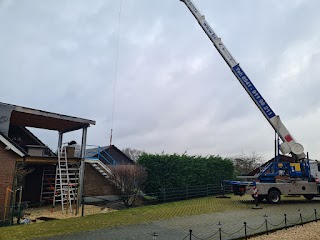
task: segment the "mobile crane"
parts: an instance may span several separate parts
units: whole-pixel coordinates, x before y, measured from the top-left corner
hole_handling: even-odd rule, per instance
[[[249,182],[237,181],[224,181],[224,184],[232,185],[235,195],[242,195],[246,193],[252,193],[252,186],[257,185],[260,200],[267,198],[272,203],[276,203],[280,202],[280,194],[303,195],[308,199],[311,199],[315,196],[319,196],[319,189],[318,176],[320,176],[320,169],[319,164],[315,161],[310,161],[304,152],[304,147],[296,141],[284,125],[280,119],[271,108],[256,88],[252,82],[237,62],[217,35],[192,1],[193,0],[179,0],[185,4],[218,51],[240,83],[245,90],[275,131],[278,137],[282,140],[282,144],[277,144],[276,148],[284,154],[290,154],[295,162],[272,162],[265,167],[257,174],[253,177],[258,181]]]

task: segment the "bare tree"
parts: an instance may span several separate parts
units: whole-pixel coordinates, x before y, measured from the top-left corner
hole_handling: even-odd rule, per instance
[[[135,202],[137,198],[142,192],[145,183],[147,178],[147,174],[146,170],[142,167],[138,165],[120,165],[112,168],[112,175],[111,180],[115,185],[116,190],[119,197],[124,203],[127,208],[131,207]]]
[[[22,163],[18,163],[16,166],[14,182],[13,186],[12,199],[11,201],[12,203],[10,211],[14,212],[15,210],[17,213],[17,221],[18,225],[20,223],[20,219],[22,216],[20,211],[21,209],[22,189],[22,185],[23,187],[25,177],[29,174],[35,169],[31,168],[28,168],[28,166],[26,164]],[[16,203],[17,199],[17,191],[19,191],[18,202],[19,203]],[[13,214],[11,218],[11,224],[13,221]]]
[[[246,174],[252,171],[261,165],[263,160],[262,156],[254,152],[252,152],[252,153],[248,155],[244,154],[231,158],[233,162],[234,166],[234,170],[235,176]]]
[[[126,148],[122,150],[123,153],[135,162],[137,162],[140,156],[145,153],[144,151],[130,148]]]

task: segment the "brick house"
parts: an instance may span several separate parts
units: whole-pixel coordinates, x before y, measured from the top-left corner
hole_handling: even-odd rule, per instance
[[[27,127],[50,130],[58,132],[58,149],[62,148],[63,135],[71,131],[82,130],[82,135],[80,151],[80,156],[76,157],[74,156],[68,157],[68,163],[78,165],[80,169],[79,184],[80,196],[83,195],[84,168],[85,168],[84,156],[87,136],[87,128],[95,124],[95,121],[54,113],[13,105],[4,103],[0,103],[0,222],[9,219],[8,211],[12,197],[12,191],[15,192],[14,185],[17,164],[22,164],[34,170],[24,178],[22,200],[31,202],[40,201],[42,196],[44,179],[43,178],[45,170],[51,170],[55,171],[57,165],[58,159],[57,155],[28,130]]]
[[[84,196],[96,196],[115,195],[116,193],[113,185],[108,179],[108,174],[100,170],[101,169],[97,164],[97,159],[107,167],[110,168],[115,165],[131,165],[135,162],[127,156],[120,150],[116,146],[112,145],[110,146],[102,147],[87,149],[86,152],[86,164],[84,180]],[[94,159],[92,161],[89,159]]]
[[[0,159],[1,163],[0,172],[0,210],[1,218],[6,218],[5,214],[7,209],[5,209],[5,207],[10,200],[11,195],[7,196],[7,188],[12,188],[14,178],[16,162],[18,161],[25,156],[25,153],[16,147],[6,136],[1,133],[0,134]]]
[[[115,195],[115,190],[113,185],[109,180],[110,169],[115,165],[130,165],[135,163],[114,145],[106,147],[94,147],[86,144],[87,132],[87,128],[95,124],[95,121],[48,112],[4,103],[0,103],[0,222],[8,220],[9,216],[10,204],[13,200],[13,196],[12,191],[15,191],[19,186],[14,187],[15,177],[17,177],[17,166],[23,164],[24,168],[33,170],[24,179],[22,186],[22,202],[43,204],[48,203],[53,204],[54,200],[58,175],[57,176],[58,158],[57,153],[48,148],[45,144],[30,131],[26,128],[29,127],[58,131],[58,149],[63,149],[62,139],[64,134],[73,131],[82,130],[81,146],[73,148],[66,146],[68,164],[79,170],[77,195],[81,198],[76,202],[79,207],[82,197],[91,196]]]

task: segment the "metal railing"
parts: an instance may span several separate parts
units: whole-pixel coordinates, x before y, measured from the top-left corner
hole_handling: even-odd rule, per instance
[[[86,149],[85,157],[86,159],[95,160],[99,160],[105,163],[106,164],[115,165],[119,164],[118,163],[107,151],[108,148],[102,147],[95,145],[85,145],[88,147],[94,147],[93,149]],[[88,151],[89,150],[91,151],[91,154],[89,155],[87,155]]]
[[[222,196],[222,195],[230,193],[232,191],[229,189],[223,189],[221,185],[213,184],[208,184],[206,185],[202,185],[190,186],[171,188],[161,188],[156,192],[152,192],[144,191],[144,195],[147,196],[154,201],[159,203],[164,202],[169,202],[174,201],[185,200],[200,197],[213,196],[218,195]]]

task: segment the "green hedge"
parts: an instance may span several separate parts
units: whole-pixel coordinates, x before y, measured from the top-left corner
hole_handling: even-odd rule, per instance
[[[148,175],[145,192],[154,193],[158,191],[162,188],[166,188],[190,186],[210,184],[220,184],[221,181],[227,179],[231,179],[233,174],[233,165],[231,160],[223,158],[219,156],[208,156],[208,157],[180,155],[175,154],[171,155],[165,154],[158,155],[144,154],[139,158],[138,163],[146,168]]]

